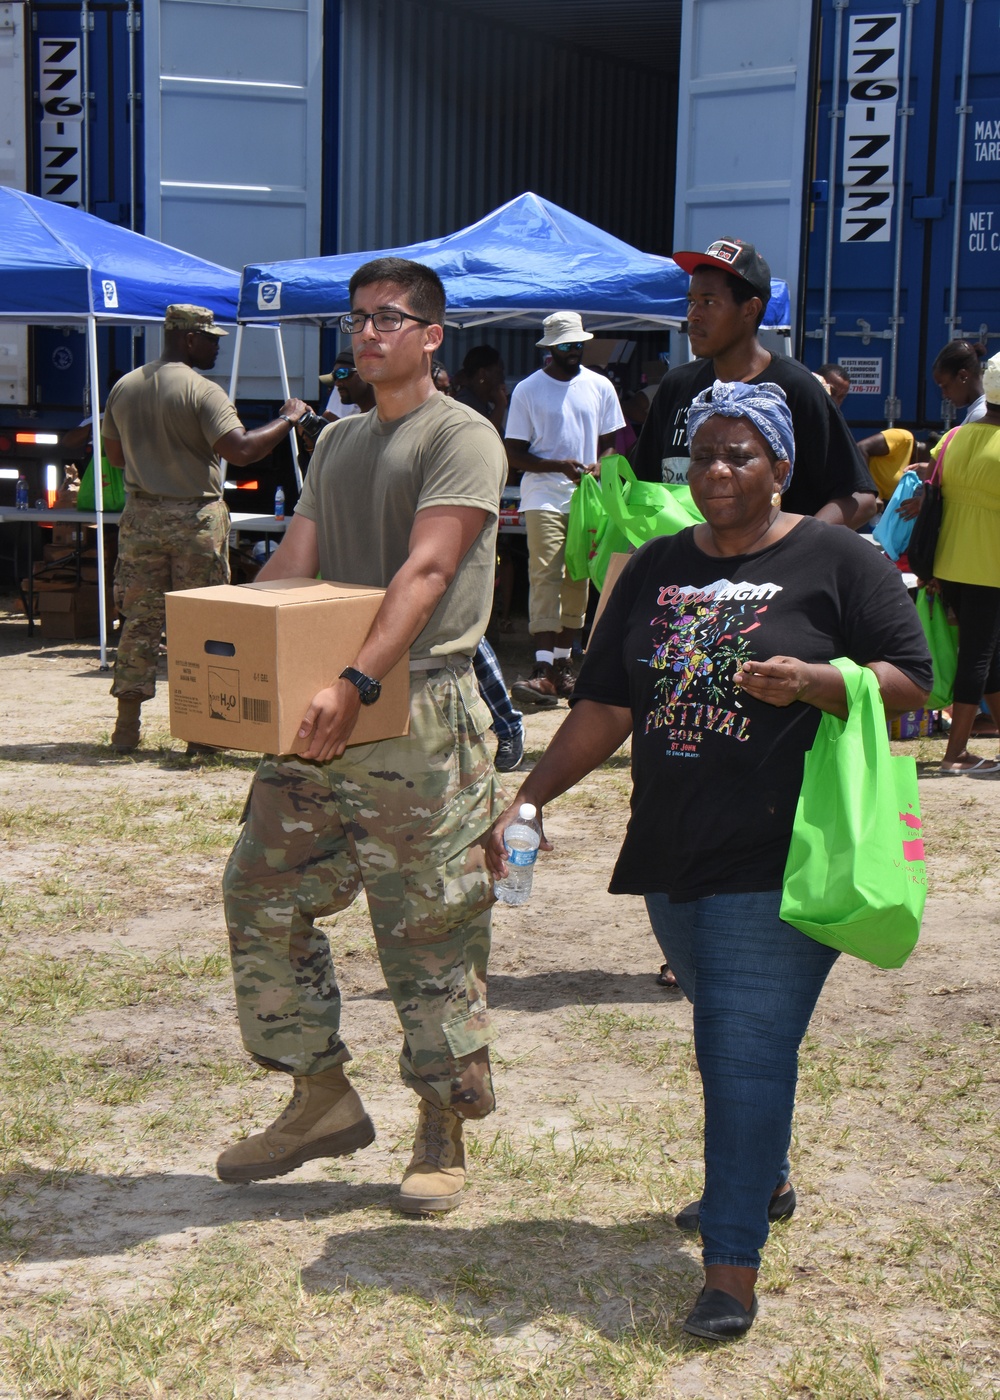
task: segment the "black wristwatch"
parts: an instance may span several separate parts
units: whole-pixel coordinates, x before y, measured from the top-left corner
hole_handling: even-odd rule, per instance
[[[353,667],[347,667],[340,674],[340,678],[346,679],[357,688],[362,705],[372,705],[380,698],[382,686],[380,682]]]

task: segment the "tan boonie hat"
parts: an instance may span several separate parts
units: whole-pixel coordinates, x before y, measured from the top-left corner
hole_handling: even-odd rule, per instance
[[[210,309],[191,304],[172,304],[166,308],[164,329],[171,330],[198,331],[217,336],[225,336],[229,333],[214,323],[214,314]]]
[[[585,342],[593,339],[593,335],[583,329],[581,316],[574,312],[555,312],[543,320],[543,337],[535,343],[539,347],[549,347],[564,343],[574,343]]]

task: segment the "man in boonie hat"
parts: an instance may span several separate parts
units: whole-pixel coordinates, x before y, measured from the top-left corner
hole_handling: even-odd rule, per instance
[[[616,431],[626,423],[611,381],[582,365],[584,343],[594,337],[584,329],[579,312],[559,311],[546,317],[538,346],[550,351],[550,362],[516,386],[510,398],[505,440],[510,467],[522,473],[520,506],[525,515],[529,560],[529,629],[535,642],[535,666],[529,678],[510,687],[513,699],[547,709],[570,697],[575,681],[571,660],[573,643],[584,623],[589,582],[570,580],[565,571],[565,547],[570,501],[583,474],[596,471],[599,458],[611,449]]]
[[[795,475],[785,501],[785,509],[857,529],[874,515],[877,490],[839,408],[806,367],[797,361],[766,349],[757,335],[771,295],[771,269],[753,244],[734,237],[716,239],[703,251],[675,251],[672,259],[691,276],[688,294],[688,336],[695,360],[670,370],[662,379],[633,456],[633,466],[640,479],[683,485],[687,480],[689,453],[686,417],[693,398],[715,382],[777,383],[784,392],[792,414],[797,455]]]
[[[216,325],[212,309],[190,304],[171,304],[164,313],[164,354],[158,359],[123,376],[110,391],[102,423],[103,449],[113,465],[124,468],[126,493],[115,573],[115,598],[123,618],[111,692],[118,700],[117,722],[110,741],[116,752],[129,753],[139,746],[142,703],[154,695],[160,640],[165,625],[165,592],[229,582],[228,541],[230,519],[223,497],[222,459],[239,467],[255,463],[271,453],[309,406],[295,397],[286,401],[276,419],[248,432],[222,388],[198,372],[213,369],[225,330]],[[202,751],[189,744],[189,754]]]

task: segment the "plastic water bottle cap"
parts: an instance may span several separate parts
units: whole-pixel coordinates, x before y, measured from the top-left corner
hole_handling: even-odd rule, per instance
[[[523,803],[519,809],[519,816],[521,820],[528,821],[534,820],[537,814],[537,810],[535,806],[529,803]]]

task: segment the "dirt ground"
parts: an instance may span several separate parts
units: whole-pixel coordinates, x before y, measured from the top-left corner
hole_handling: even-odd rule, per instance
[[[106,747],[114,708],[92,644],[28,642],[23,621],[0,608],[3,732],[0,748],[0,1064],[0,1396],[581,1396],[735,1397],[1000,1396],[1000,1187],[997,1176],[1000,784],[930,777],[940,739],[900,747],[920,758],[931,890],[921,944],[903,970],[888,973],[842,958],[825,991],[804,1055],[793,1174],[801,1206],[768,1245],[759,1321],[744,1344],[712,1351],[685,1340],[678,1328],[699,1284],[697,1247],[673,1227],[672,1214],[699,1191],[699,1101],[686,1002],[653,982],[659,960],[640,901],[605,893],[627,812],[628,768],[620,755],[548,813],[555,853],[539,862],[531,904],[497,911],[490,995],[497,1017],[498,1113],[471,1131],[470,1186],[462,1209],[442,1222],[400,1221],[391,1202],[408,1155],[415,1108],[394,1073],[399,1035],[358,908],[333,929],[354,1078],[378,1126],[376,1144],[342,1163],[316,1163],[270,1185],[226,1188],[213,1175],[218,1149],[273,1117],[285,1085],[247,1066],[237,1036],[218,885],[252,769],[249,755],[190,763],[168,734],[166,686],[146,709],[143,748],[125,760]],[[559,718],[528,715],[529,759],[538,755]],[[502,648],[511,680],[526,656],[522,637]]]

